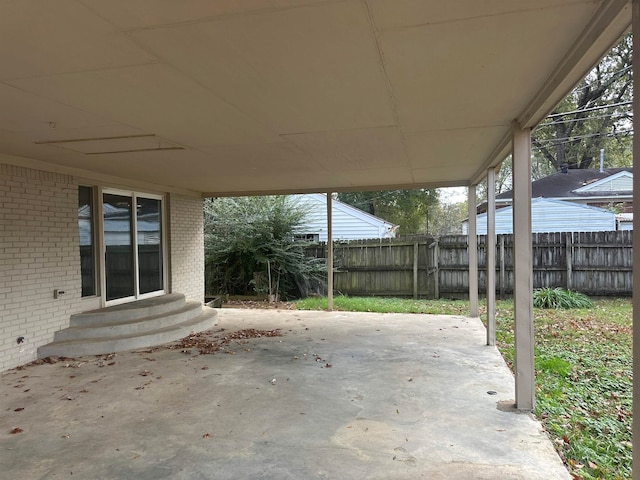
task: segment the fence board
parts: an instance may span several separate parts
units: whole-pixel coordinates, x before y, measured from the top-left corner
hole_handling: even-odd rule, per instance
[[[426,298],[463,297],[467,295],[469,282],[467,236],[453,235],[435,239],[424,235],[393,239],[354,241],[334,244],[334,287],[338,293],[353,295],[385,295]],[[631,295],[632,259],[632,231],[569,233],[565,232],[532,234],[533,273],[534,287],[567,287],[591,295]],[[502,296],[513,292],[513,235],[498,235],[496,246],[496,286]],[[484,294],[486,286],[486,236],[478,236],[479,290]],[[326,257],[326,245],[318,244],[307,249],[307,255],[322,258]]]

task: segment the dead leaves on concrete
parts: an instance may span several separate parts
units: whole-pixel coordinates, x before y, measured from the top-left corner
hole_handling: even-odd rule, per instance
[[[167,348],[172,349],[181,349],[182,352],[191,354],[191,349],[197,349],[200,354],[214,354],[220,352],[232,354],[236,352],[228,348],[233,343],[243,345],[249,343],[250,339],[269,337],[282,337],[281,329],[265,330],[260,330],[251,328],[229,333],[223,333],[224,329],[194,333],[180,340],[179,342],[168,345]]]

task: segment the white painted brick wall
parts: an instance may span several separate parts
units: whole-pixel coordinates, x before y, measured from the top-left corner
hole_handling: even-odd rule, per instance
[[[34,360],[39,346],[51,342],[55,331],[68,326],[70,315],[81,310],[81,283],[78,244],[77,205],[77,183],[72,177],[53,173],[0,164],[0,371]],[[65,290],[65,295],[57,300],[53,298],[53,289]],[[20,336],[25,337],[25,342],[19,345],[16,340]]]
[[[170,242],[170,271],[171,291],[185,294],[188,300],[204,301],[204,239],[203,216],[203,199],[174,194],[169,194],[169,212],[170,224],[169,228]]]

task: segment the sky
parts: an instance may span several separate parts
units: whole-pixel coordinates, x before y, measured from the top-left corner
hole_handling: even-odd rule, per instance
[[[463,202],[467,200],[467,187],[449,187],[445,188],[439,188],[440,198],[443,203],[449,204]]]

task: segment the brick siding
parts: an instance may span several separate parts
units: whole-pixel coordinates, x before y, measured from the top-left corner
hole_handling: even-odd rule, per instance
[[[0,371],[34,360],[39,346],[51,342],[55,331],[68,326],[70,315],[81,309],[81,293],[80,262],[78,248],[77,183],[71,176],[0,164]],[[53,289],[64,290],[65,294],[58,299],[54,299]],[[17,337],[24,337],[24,343],[17,344]]]
[[[170,256],[171,260],[170,275],[171,291],[185,294],[188,300],[204,301],[204,248],[203,199],[174,194],[169,194],[169,216]]]

